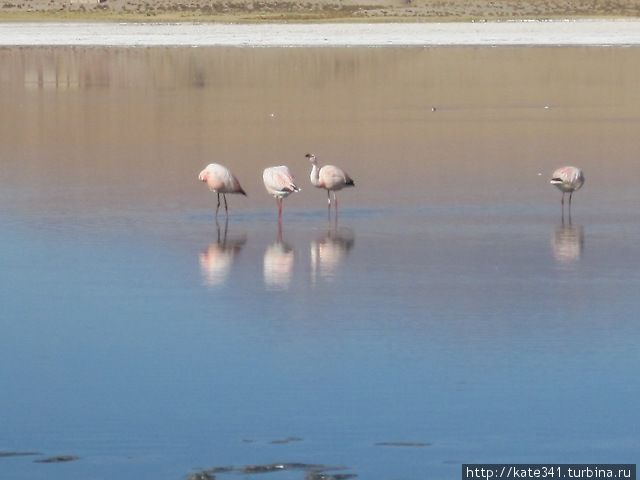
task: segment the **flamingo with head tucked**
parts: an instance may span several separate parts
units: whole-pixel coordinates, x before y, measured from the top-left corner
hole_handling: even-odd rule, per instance
[[[224,201],[225,211],[228,215],[228,207],[226,198],[226,194],[239,194],[246,195],[239,182],[229,169],[219,164],[213,163],[207,166],[199,175],[199,180],[206,183],[210,190],[217,193],[217,197],[216,218],[220,207],[220,194],[222,194]]]
[[[561,202],[564,206],[564,201],[565,193],[569,193],[569,206],[571,205],[573,192],[579,190],[583,185],[585,180],[583,172],[580,168],[572,166],[565,166],[555,170],[552,175],[550,184],[555,185],[558,189],[562,191],[562,198]]]
[[[290,195],[292,193],[301,191],[301,189],[295,185],[293,175],[287,166],[276,166],[266,168],[263,173],[263,181],[266,189],[269,194],[275,197],[278,208],[278,220],[281,221],[282,215],[283,199]]]
[[[316,187],[326,189],[328,198],[328,206],[330,209],[331,203],[331,192],[333,192],[333,200],[336,211],[338,206],[337,201],[336,192],[346,187],[352,187],[356,185],[347,173],[338,167],[331,165],[325,165],[320,168],[318,166],[316,155],[307,153],[306,156],[312,165],[310,176],[311,183]]]

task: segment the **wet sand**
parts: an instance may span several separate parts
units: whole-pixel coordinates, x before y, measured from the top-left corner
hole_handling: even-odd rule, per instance
[[[297,24],[227,24],[165,23],[151,24],[129,23],[0,23],[0,46],[49,46],[58,45],[103,46],[256,46],[264,47],[302,46],[421,46],[446,45],[640,45],[640,20],[615,20],[575,21],[545,21],[466,23],[413,23]]]

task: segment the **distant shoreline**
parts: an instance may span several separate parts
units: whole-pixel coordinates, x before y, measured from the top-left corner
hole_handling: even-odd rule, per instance
[[[574,46],[640,45],[640,20],[572,20],[568,21],[542,21],[418,23],[292,23],[228,24],[206,23],[155,23],[59,22],[0,23],[0,46],[120,46],[124,47],[165,46],[244,46],[257,47],[352,46],[406,46],[487,45]]]
[[[217,23],[308,22],[328,21],[333,22],[400,22],[404,21],[443,22],[584,19],[598,20],[609,19],[640,19],[640,0],[544,0],[455,0],[78,0],[5,0],[0,6],[0,22],[62,21],[101,22],[199,22]]]

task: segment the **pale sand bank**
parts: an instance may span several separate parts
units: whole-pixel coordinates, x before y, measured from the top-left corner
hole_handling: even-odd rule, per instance
[[[366,23],[252,24],[195,24],[175,23],[171,24],[111,23],[0,23],[0,46],[37,46],[60,45],[97,46],[250,46],[263,47],[302,46],[419,46],[442,45],[640,45],[640,20],[599,20],[595,21],[542,21],[463,23]]]

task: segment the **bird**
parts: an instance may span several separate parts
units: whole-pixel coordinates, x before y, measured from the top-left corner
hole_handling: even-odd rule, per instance
[[[275,197],[278,208],[278,220],[281,221],[282,215],[283,199],[290,195],[292,193],[301,191],[301,189],[295,185],[294,178],[290,170],[287,166],[276,166],[272,167],[267,167],[263,173],[263,181],[266,189],[269,194]]]
[[[565,193],[569,193],[569,206],[571,205],[573,192],[577,191],[583,186],[585,179],[584,175],[581,169],[573,166],[565,166],[557,169],[553,172],[550,184],[555,185],[562,193],[562,197],[561,204],[564,205],[564,199]]]
[[[240,194],[246,196],[245,192],[237,179],[227,167],[215,163],[211,163],[202,170],[199,175],[199,180],[206,183],[210,190],[217,193],[217,197],[216,218],[220,207],[220,194],[222,194],[224,201],[225,211],[228,215],[228,207],[226,198],[226,194]]]
[[[310,178],[312,185],[318,188],[322,188],[327,190],[328,202],[328,207],[331,208],[331,192],[333,192],[333,200],[337,212],[337,198],[335,192],[347,187],[352,187],[356,185],[347,173],[338,167],[331,165],[326,165],[319,168],[315,154],[306,153],[305,157],[308,158],[312,165],[312,169],[310,174]]]

